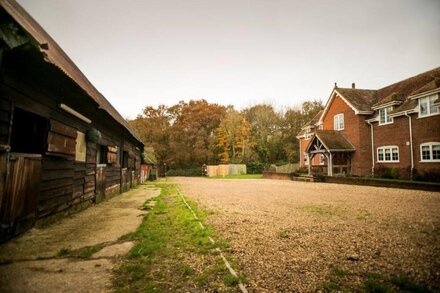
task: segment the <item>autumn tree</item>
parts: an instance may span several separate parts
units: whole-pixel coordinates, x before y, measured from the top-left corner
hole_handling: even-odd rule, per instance
[[[222,163],[238,163],[243,161],[245,157],[246,151],[250,146],[250,125],[242,115],[236,111],[230,108],[220,123],[219,127],[216,129],[217,147],[222,151],[218,154]]]

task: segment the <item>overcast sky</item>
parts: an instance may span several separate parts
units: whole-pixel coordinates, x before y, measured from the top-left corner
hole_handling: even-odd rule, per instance
[[[322,99],[325,103],[336,81],[340,87],[350,87],[352,82],[356,82],[356,87],[376,89],[427,70],[440,66],[440,1],[436,0],[322,1],[248,0],[128,0],[17,0],[21,5],[45,28],[102,94],[113,104],[124,117],[134,118],[147,105],[174,104],[181,100],[202,99],[226,105],[233,104],[239,109],[263,101],[278,106],[295,106],[308,99]]]

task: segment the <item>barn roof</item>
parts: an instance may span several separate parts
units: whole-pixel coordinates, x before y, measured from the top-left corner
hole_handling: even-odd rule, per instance
[[[94,86],[54,40],[15,0],[0,0],[0,6],[4,8],[9,15],[40,45],[40,50],[43,54],[46,61],[53,64],[61,70],[86,92],[89,96],[92,99],[117,122],[125,127],[134,138],[140,142],[142,141],[137,134],[130,127],[128,123],[110,103]]]

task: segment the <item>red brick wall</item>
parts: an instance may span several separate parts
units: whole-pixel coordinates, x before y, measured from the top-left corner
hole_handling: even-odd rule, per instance
[[[418,118],[418,114],[412,115],[413,144],[414,151],[414,160],[415,168],[420,172],[425,172],[434,169],[440,169],[440,162],[433,163],[421,162],[420,144],[428,142],[440,142],[440,115],[433,116],[422,118]],[[407,117],[404,118],[408,119]]]
[[[323,130],[334,130],[334,124],[333,120],[335,115],[342,113],[344,114],[344,128],[343,133],[351,143],[355,146],[356,150],[353,154],[352,161],[352,175],[366,176],[371,174],[371,139],[369,127],[371,127],[365,122],[366,116],[364,115],[356,115],[354,112],[343,99],[338,96],[336,96],[331,103],[328,110],[323,119]]]
[[[381,125],[377,122],[373,123],[374,127],[374,158],[376,167],[382,166],[388,168],[395,168],[402,169],[400,173],[404,177],[406,177],[403,170],[409,168],[411,164],[410,157],[410,147],[409,143],[410,141],[409,134],[408,121],[408,117],[405,116],[395,117],[392,124]],[[399,149],[399,163],[385,162],[378,162],[377,152],[377,148],[384,146],[397,146]]]
[[[410,138],[409,127],[409,118],[405,116],[394,117],[394,121],[392,124],[380,125],[376,122],[374,125],[374,136],[375,160],[376,166],[381,165],[388,168],[396,168],[400,169],[401,176],[405,178],[409,178],[409,173],[405,174],[404,170],[411,168]],[[425,172],[436,168],[440,168],[440,163],[431,163],[421,162],[420,144],[428,142],[440,142],[440,115],[432,116],[424,118],[418,118],[418,114],[412,114],[413,147],[414,161],[414,168],[421,172]],[[377,148],[383,146],[390,146],[395,145],[399,147],[399,163],[377,163]]]

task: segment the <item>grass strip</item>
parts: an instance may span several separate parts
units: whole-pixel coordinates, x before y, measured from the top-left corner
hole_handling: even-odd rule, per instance
[[[115,271],[114,287],[117,292],[130,292],[134,291],[155,292],[200,291],[238,292],[237,282],[231,280],[229,272],[218,256],[215,248],[227,248],[227,244],[223,242],[213,244],[208,240],[208,236],[214,237],[212,229],[208,227],[203,230],[177,194],[176,185],[167,182],[155,184],[161,191],[160,195],[153,199],[156,203],[153,207],[146,201],[145,205],[149,210],[143,222],[137,230],[122,237],[123,240],[133,240],[137,242],[123,262]],[[202,222],[208,213],[198,209],[194,202],[189,202],[199,218]]]

